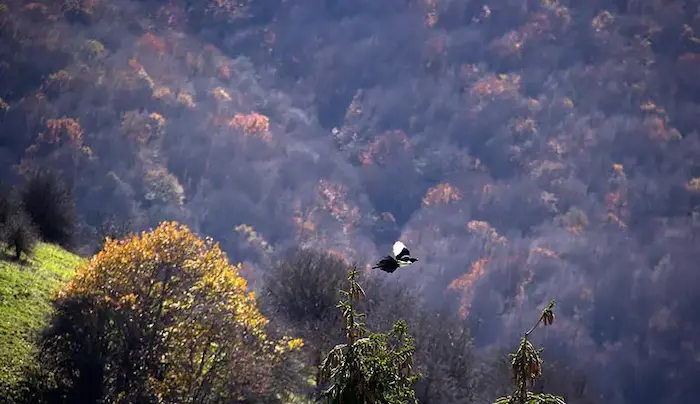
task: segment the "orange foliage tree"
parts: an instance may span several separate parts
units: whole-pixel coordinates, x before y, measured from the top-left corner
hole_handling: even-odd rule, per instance
[[[458,313],[463,319],[468,317],[473,297],[473,294],[476,283],[488,272],[495,249],[507,244],[507,239],[499,234],[489,223],[482,221],[470,221],[467,225],[468,231],[481,238],[483,254],[484,256],[476,260],[472,263],[470,272],[465,273],[452,280],[447,289],[459,293],[460,305]]]
[[[267,143],[271,141],[271,134],[269,131],[269,119],[267,116],[254,112],[250,114],[237,114],[230,120],[229,125],[231,127],[240,130],[248,136],[256,137],[263,140]]]
[[[428,190],[422,202],[423,207],[436,205],[440,205],[461,200],[462,196],[458,188],[446,183],[442,183]]]
[[[45,136],[47,136],[46,140],[50,143],[59,143],[63,141],[66,141],[72,145],[77,146],[82,145],[82,141],[83,131],[77,119],[64,117],[59,119],[52,119],[48,120],[46,125],[48,130],[47,134],[41,133],[39,139],[41,140],[45,140]]]
[[[108,239],[104,248],[79,269],[75,277],[59,295],[56,303],[58,310],[42,346],[59,377],[58,384],[69,398],[94,389],[87,384],[99,383],[101,392],[92,397],[115,403],[140,402],[201,403],[227,401],[231,399],[264,395],[278,387],[272,373],[303,345],[300,339],[283,338],[275,341],[267,335],[268,320],[257,308],[254,293],[247,290],[247,281],[239,275],[240,265],[231,265],[223,251],[209,239],[201,240],[186,227],[175,222],[165,222],[153,231],[132,235],[120,241]]]

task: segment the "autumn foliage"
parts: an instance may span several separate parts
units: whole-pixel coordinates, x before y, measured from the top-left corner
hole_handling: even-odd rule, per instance
[[[444,184],[440,184],[432,188],[428,191],[423,199],[423,207],[428,206],[442,204],[446,204],[454,201],[458,201],[462,198],[458,189],[451,185],[446,183]]]
[[[271,134],[269,131],[269,118],[256,112],[253,112],[249,114],[236,114],[229,122],[229,126],[243,132],[246,136],[250,136],[258,138],[266,142],[270,142],[272,139]]]
[[[155,230],[117,240],[108,240],[103,250],[90,259],[61,293],[56,302],[58,312],[43,340],[43,362],[57,374],[57,389],[68,397],[76,397],[83,393],[90,397],[119,403],[162,401],[177,403],[218,403],[237,397],[260,397],[279,387],[272,378],[276,366],[286,360],[288,353],[302,347],[302,340],[286,338],[276,340],[268,338],[266,331],[269,320],[257,310],[254,293],[247,290],[247,282],[239,274],[240,265],[230,265],[225,254],[209,239],[201,240],[186,227],[174,222],[164,222]]]

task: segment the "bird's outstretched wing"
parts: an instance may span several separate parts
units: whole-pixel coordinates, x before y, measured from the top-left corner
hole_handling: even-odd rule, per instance
[[[399,266],[398,262],[394,258],[390,256],[384,257],[371,268],[378,269],[388,273],[393,273]]]
[[[396,241],[393,246],[393,256],[398,260],[402,259],[402,258],[410,256],[410,253],[406,246],[400,241]]]

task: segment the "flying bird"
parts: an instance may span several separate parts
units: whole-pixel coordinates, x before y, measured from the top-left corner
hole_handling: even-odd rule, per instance
[[[419,259],[410,256],[410,252],[404,244],[400,241],[396,241],[393,246],[391,255],[385,256],[372,267],[374,269],[379,269],[388,273],[393,273],[396,269],[410,265]]]

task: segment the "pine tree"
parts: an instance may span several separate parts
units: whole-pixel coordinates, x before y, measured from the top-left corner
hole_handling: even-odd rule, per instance
[[[349,273],[348,280],[350,284],[349,290],[341,292],[345,298],[341,300],[337,306],[342,312],[347,343],[336,345],[328,354],[321,364],[320,379],[323,384],[330,384],[321,394],[321,401],[331,404],[417,403],[412,385],[420,375],[412,375],[412,360],[414,351],[413,338],[407,334],[407,324],[402,320],[395,323],[391,332],[370,334],[363,322],[364,314],[357,313],[354,304],[358,300],[364,296],[364,291],[356,281],[357,270],[353,267]]]

